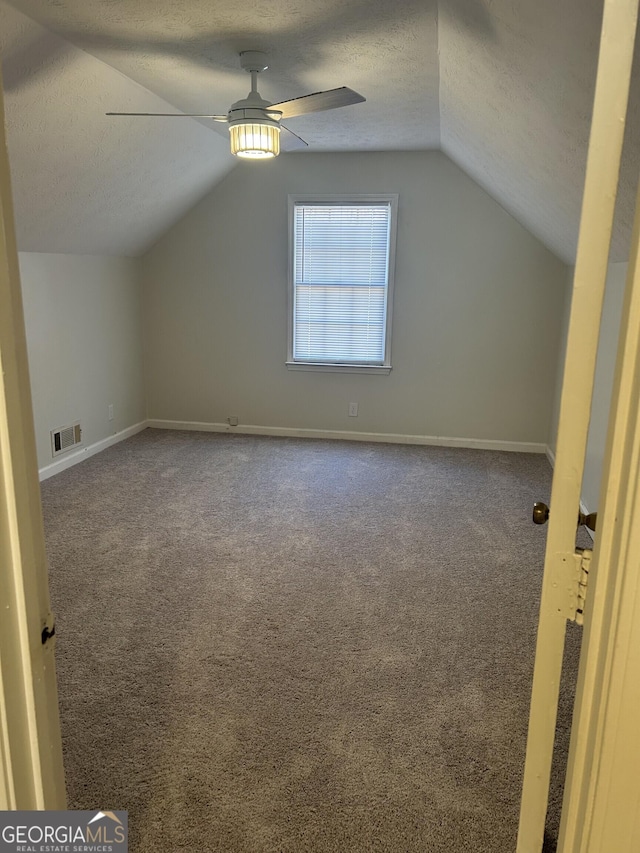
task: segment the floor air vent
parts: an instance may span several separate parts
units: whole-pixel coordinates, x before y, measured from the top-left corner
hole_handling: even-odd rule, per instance
[[[77,446],[81,443],[81,429],[80,422],[72,425],[64,427],[51,431],[52,455],[56,456],[69,450]]]

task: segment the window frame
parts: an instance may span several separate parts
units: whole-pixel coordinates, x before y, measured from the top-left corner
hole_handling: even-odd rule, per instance
[[[392,369],[391,356],[392,323],[396,252],[398,200],[398,194],[363,194],[359,193],[345,194],[288,194],[288,299],[287,303],[288,321],[288,342],[286,366],[289,370],[319,372],[362,373],[388,375]],[[295,291],[294,272],[294,216],[295,204],[324,205],[377,204],[389,204],[390,212],[389,246],[388,257],[385,330],[385,347],[383,363],[378,365],[324,362],[294,361],[293,351]]]

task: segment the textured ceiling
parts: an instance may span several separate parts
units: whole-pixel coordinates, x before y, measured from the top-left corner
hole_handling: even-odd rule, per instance
[[[602,14],[602,0],[540,0],[521,2],[494,0],[490,5],[493,30],[491,40],[471,37],[460,21],[477,6],[476,0],[463,0],[458,6],[458,17],[441,20],[439,32],[441,141],[443,150],[559,256],[570,261],[575,258]],[[639,121],[637,77],[635,73],[613,251],[615,259],[626,258],[638,177]]]
[[[249,77],[239,69],[238,51],[259,48],[269,53],[270,68],[260,79],[260,91],[268,100],[277,101],[344,84],[364,94],[366,103],[331,112],[290,119],[287,124],[310,143],[310,150],[402,150],[440,147],[558,255],[570,261],[575,255],[602,0],[277,0],[262,4],[243,0],[11,0],[24,16],[0,2],[0,47],[4,59],[7,120],[21,248],[45,251],[136,253],[142,251],[233,166],[225,127],[186,119],[119,119],[103,117],[105,111],[223,112],[248,91]],[[616,258],[625,254],[637,173],[638,112],[634,101],[616,240]]]
[[[18,241],[20,250],[88,254],[136,254],[149,246],[234,165],[225,141],[193,121],[184,120],[182,127],[164,127],[160,133],[145,123],[125,126],[103,116],[115,100],[126,110],[166,110],[172,107],[103,63],[57,37],[10,8],[0,4],[0,47],[3,51],[6,80],[5,107]]]

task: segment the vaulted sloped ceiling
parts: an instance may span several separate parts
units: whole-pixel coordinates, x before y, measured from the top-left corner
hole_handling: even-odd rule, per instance
[[[603,0],[493,0],[489,5],[492,28],[489,38],[469,37],[469,29],[460,23],[478,7],[477,0],[460,0],[457,17],[445,13],[446,3],[441,4],[442,13],[439,26],[441,143],[443,150],[559,256],[571,262],[575,257],[600,36]],[[613,249],[615,259],[625,258],[630,236],[640,160],[640,117],[637,78],[635,73]]]
[[[5,109],[18,242],[21,251],[135,255],[150,245],[183,214],[234,165],[225,140],[190,120],[161,128],[142,123],[119,124],[103,116],[116,103],[125,110],[172,111],[172,107],[110,67],[6,6],[0,6],[0,47],[5,57]]]
[[[257,48],[269,53],[270,68],[260,79],[260,92],[273,102],[345,84],[366,96],[366,104],[289,120],[291,128],[310,142],[309,151],[442,149],[543,242],[568,262],[574,260],[603,0],[301,0],[179,0],[13,0],[11,7],[0,0],[0,47],[4,61],[6,110],[20,246],[25,250],[138,254],[154,241],[233,166],[225,126],[188,119],[120,119],[104,117],[105,111],[222,112],[247,93],[249,78],[239,69],[238,52]],[[634,91],[614,245],[616,259],[625,256],[637,180],[640,120]]]

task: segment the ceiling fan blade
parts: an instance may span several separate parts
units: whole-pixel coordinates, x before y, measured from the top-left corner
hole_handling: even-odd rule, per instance
[[[295,150],[299,150],[308,147],[308,143],[287,127],[281,124],[280,126],[282,131],[286,131],[281,136],[281,149],[286,152]]]
[[[124,116],[147,117],[183,117],[206,118],[210,119],[214,121],[227,123],[228,119],[227,115],[192,114],[174,113],[170,114],[166,113],[130,113],[108,112],[104,115],[111,116]]]
[[[363,102],[367,99],[348,87],[341,87],[335,89],[318,92],[279,103],[270,105],[269,109],[282,112],[282,119],[336,108]]]

